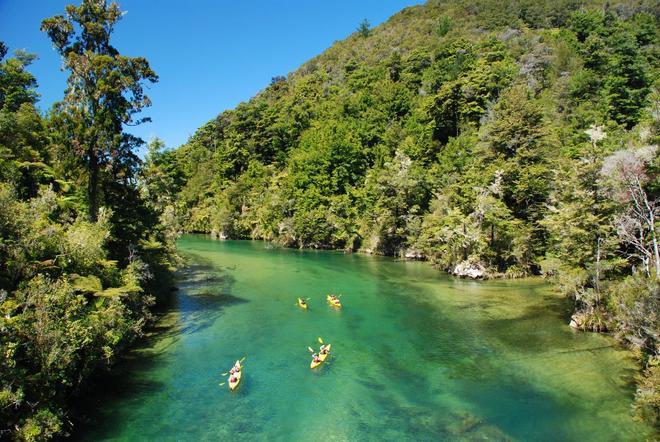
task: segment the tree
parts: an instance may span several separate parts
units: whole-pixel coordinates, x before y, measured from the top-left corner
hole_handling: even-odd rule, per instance
[[[440,20],[437,28],[436,31],[439,37],[444,37],[451,29],[452,24],[451,19],[447,16],[443,16]]]
[[[542,264],[546,273],[557,275],[559,284],[564,292],[574,297],[579,311],[595,318],[602,312],[603,290],[603,282],[623,264],[617,257],[618,241],[615,235],[610,221],[615,210],[615,204],[606,194],[601,177],[603,158],[607,153],[607,147],[600,144],[608,136],[601,126],[592,125],[585,133],[591,140],[587,143],[581,143],[579,157],[573,160],[565,159],[557,163],[557,168],[554,173],[555,189],[549,198],[548,211],[541,223],[548,232],[546,259]]]
[[[623,241],[631,246],[635,252],[633,256],[638,258],[642,261],[646,275],[650,277],[650,269],[654,266],[656,279],[660,279],[660,255],[657,235],[656,220],[660,212],[660,205],[658,199],[651,198],[646,192],[645,185],[652,179],[647,172],[647,167],[657,158],[657,146],[653,145],[635,149],[627,149],[618,151],[605,159],[601,173],[608,183],[614,199],[618,201],[624,205],[624,211],[614,218],[617,232]]]
[[[33,54],[29,54],[21,50],[15,52],[15,56],[6,60],[0,64],[0,109],[10,112],[16,112],[22,104],[27,103],[34,104],[37,98],[37,94],[35,88],[37,84],[36,79],[26,69],[37,57]],[[2,61],[7,52],[6,46],[0,41],[0,61]]]
[[[135,119],[135,115],[151,103],[143,90],[144,81],[154,83],[159,79],[145,58],[122,56],[110,43],[110,36],[122,15],[118,3],[107,4],[106,0],[83,0],[81,6],[67,5],[65,16],[59,15],[46,19],[42,22],[41,29],[46,32],[63,59],[64,68],[70,72],[65,98],[58,108],[71,131],[71,148],[84,164],[87,174],[88,217],[92,221],[97,220],[99,207],[99,189],[103,171],[110,170],[112,177],[131,175],[138,160],[132,150],[143,142],[123,132],[124,125],[139,124],[150,120],[146,118]]]
[[[16,50],[14,57],[3,59],[8,49],[0,42],[0,181],[9,181],[20,196],[36,196],[37,186],[47,176],[52,177],[52,171],[44,163],[48,156],[46,150],[46,137],[44,122],[35,107],[38,95],[35,89],[37,84],[36,79],[27,69],[37,56]]]
[[[360,34],[359,35],[365,38],[370,36],[371,32],[370,25],[369,21],[365,18],[360,23],[356,31]]]

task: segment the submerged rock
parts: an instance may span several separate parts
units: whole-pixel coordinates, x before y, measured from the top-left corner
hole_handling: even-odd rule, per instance
[[[482,264],[477,262],[464,261],[456,265],[451,273],[457,276],[462,278],[481,279],[485,279],[489,276],[485,268]]]
[[[605,332],[608,330],[606,313],[602,309],[589,312],[577,312],[572,315],[568,325],[575,330],[598,332]]]
[[[583,315],[579,314],[573,314],[571,317],[569,324],[570,327],[577,330],[581,329],[583,327],[582,325],[584,321]]]
[[[224,231],[218,231],[214,229],[213,229],[210,234],[212,239],[223,240],[229,239],[228,238]]]

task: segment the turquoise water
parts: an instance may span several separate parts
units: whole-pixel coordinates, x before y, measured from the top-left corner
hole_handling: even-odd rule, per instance
[[[599,441],[644,440],[649,430],[631,419],[633,360],[604,336],[572,332],[566,324],[570,306],[538,280],[475,282],[454,279],[432,269],[428,264],[352,254],[281,249],[262,242],[214,241],[202,236],[186,236],[179,241],[179,250],[192,264],[181,272],[180,290],[156,333],[105,381],[79,437],[84,440],[318,440],[480,440]],[[308,346],[318,346],[317,336],[332,344],[332,357],[319,369],[310,371]],[[236,392],[229,392],[221,373],[246,354],[244,379]],[[328,292],[343,293],[344,309],[337,311],[326,305],[325,296]],[[294,305],[296,296],[311,297],[309,312]]]

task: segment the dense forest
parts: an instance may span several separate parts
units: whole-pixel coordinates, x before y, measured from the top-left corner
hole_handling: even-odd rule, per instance
[[[571,325],[582,330],[611,332],[639,353],[645,371],[637,393],[639,414],[657,422],[660,403],[657,387],[660,371],[658,355],[659,259],[657,237],[660,106],[658,67],[658,3],[650,1],[473,1],[431,1],[422,6],[407,8],[376,29],[363,21],[354,33],[285,77],[277,75],[261,93],[203,125],[185,145],[169,151],[157,140],[151,143],[145,167],[145,187],[173,230],[210,233],[219,238],[249,238],[273,241],[292,247],[330,248],[428,260],[442,270],[475,277],[518,277],[544,274],[576,303]]]
[[[150,103],[142,88],[159,79],[145,58],[121,56],[109,41],[121,14],[118,5],[96,0],[83,0],[80,6],[68,6],[64,15],[43,20],[42,27],[61,55],[70,79],[62,100],[46,113],[37,110],[36,79],[28,72],[33,55],[0,46],[0,430],[0,439],[41,440],[70,432],[69,406],[93,373],[107,367],[148,325],[156,298],[167,293],[175,260],[173,242],[179,232],[208,232],[219,238],[260,238],[292,247],[329,248],[427,260],[444,271],[479,277],[519,277],[543,274],[576,303],[571,325],[582,330],[610,332],[638,354],[642,368],[636,393],[636,414],[658,425],[660,418],[658,323],[660,260],[657,235],[660,113],[658,25],[660,6],[653,0],[560,0],[556,1],[432,0],[421,6],[406,8],[375,29],[364,20],[353,34],[286,76],[276,76],[261,93],[203,125],[183,146],[170,150],[158,139],[151,141],[144,161],[134,153],[143,141],[125,132],[125,126],[146,121],[137,114]]]
[[[109,367],[124,348],[140,336],[152,317],[151,306],[172,288],[172,267],[175,263],[172,236],[159,221],[158,209],[147,201],[140,189],[141,162],[134,150],[142,141],[124,132],[124,125],[138,122],[134,115],[150,103],[143,93],[143,84],[158,80],[145,59],[121,56],[109,42],[110,33],[122,14],[117,5],[104,6],[104,2],[84,1],[80,6],[68,6],[65,15],[44,20],[42,27],[60,53],[69,76],[64,98],[45,115],[37,110],[36,79],[27,71],[35,56],[18,50],[12,58],[4,44],[0,44],[0,439],[43,440],[70,433],[71,425],[70,405],[84,389],[93,374]]]

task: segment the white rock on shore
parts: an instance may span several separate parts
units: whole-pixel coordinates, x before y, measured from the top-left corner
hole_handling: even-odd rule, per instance
[[[406,259],[419,260],[423,260],[425,259],[425,255],[421,252],[416,250],[410,249],[409,249],[405,251],[404,256]]]
[[[480,279],[485,279],[487,275],[486,269],[480,263],[476,263],[467,261],[464,261],[455,266],[452,273],[456,276],[463,278]]]

